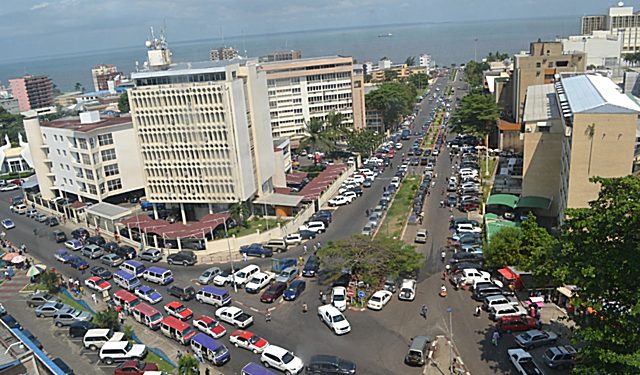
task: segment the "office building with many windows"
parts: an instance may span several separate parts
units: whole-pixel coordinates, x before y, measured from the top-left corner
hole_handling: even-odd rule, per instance
[[[130,117],[100,118],[98,111],[81,113],[79,118],[68,118],[52,121],[40,122],[37,116],[27,116],[24,123],[34,167],[43,199],[48,200],[59,197],[88,202],[101,202],[120,203],[131,196],[139,196],[143,195],[144,181],[142,174],[142,163],[137,147],[133,125]]]
[[[364,74],[361,66],[353,64],[353,57],[335,56],[260,63],[260,68],[267,76],[269,111],[271,119],[271,130],[273,137],[280,137],[301,138],[305,132],[305,126],[313,117],[326,121],[331,112],[340,113],[343,117],[343,124],[358,129],[365,128],[364,85]]]

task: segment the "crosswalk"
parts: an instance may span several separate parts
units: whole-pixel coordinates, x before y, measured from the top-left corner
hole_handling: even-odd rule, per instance
[[[29,283],[29,277],[23,274],[17,274],[10,280],[5,280],[0,286],[0,301],[13,299],[17,299],[20,291]]]

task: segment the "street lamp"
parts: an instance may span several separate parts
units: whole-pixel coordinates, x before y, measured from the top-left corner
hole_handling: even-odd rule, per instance
[[[452,318],[452,314],[453,308],[449,307],[448,306],[447,311],[449,315],[449,333],[450,339],[449,350],[450,362],[449,369],[450,373],[454,373],[453,364],[453,355],[452,351],[453,343],[453,335]]]
[[[228,250],[230,259],[231,267],[231,271],[232,283],[234,288],[234,292],[238,293],[237,292],[237,286],[235,282],[235,273],[234,266],[231,249],[227,228],[226,219],[224,219],[224,224],[225,236],[227,240]]]

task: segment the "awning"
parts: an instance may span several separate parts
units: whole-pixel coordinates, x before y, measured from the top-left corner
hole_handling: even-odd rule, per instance
[[[95,215],[105,219],[112,220],[117,220],[131,214],[131,210],[119,206],[104,202],[100,202],[89,207],[86,211],[89,214]]]
[[[517,203],[516,208],[530,208],[549,209],[551,206],[552,200],[548,198],[537,196],[529,196],[525,197],[521,197]]]
[[[508,268],[500,268],[502,269],[498,269],[498,273],[502,276],[507,280],[516,280],[518,277],[518,275],[513,272]]]
[[[575,291],[576,287],[574,286],[562,286],[555,289],[561,294],[567,297],[567,298],[571,298],[575,295]]]
[[[260,197],[254,200],[252,204],[264,204],[269,205],[276,206],[297,207],[300,203],[304,197],[298,196],[290,195],[275,193],[266,196]]]
[[[506,206],[511,208],[515,208],[517,204],[519,199],[517,196],[510,194],[496,194],[489,196],[486,205],[501,205]]]
[[[38,181],[36,175],[34,174],[35,175],[31,176],[24,181],[22,185],[22,188],[25,189],[29,189],[34,187],[38,185]]]

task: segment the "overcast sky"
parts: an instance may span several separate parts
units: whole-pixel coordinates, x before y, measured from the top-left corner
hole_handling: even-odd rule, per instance
[[[226,36],[245,35],[315,29],[416,22],[441,22],[521,18],[535,18],[592,14],[604,14],[609,6],[616,3],[602,0],[323,0],[57,0],[0,0],[0,42],[1,60],[73,53],[139,45],[147,39],[149,26],[159,27],[166,23],[170,42],[219,38],[222,32]]]

